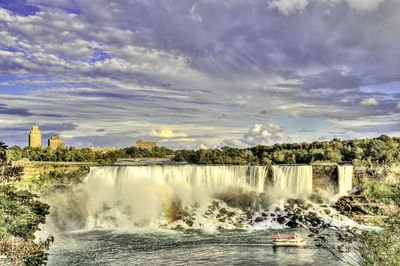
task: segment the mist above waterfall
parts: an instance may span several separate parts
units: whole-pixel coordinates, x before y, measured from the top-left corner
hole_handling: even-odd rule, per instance
[[[102,227],[100,228],[149,227],[210,227],[239,228],[246,227],[246,221],[258,213],[272,211],[278,206],[283,208],[288,199],[301,199],[306,200],[313,196],[312,179],[312,170],[310,165],[298,165],[294,166],[284,165],[272,167],[272,175],[268,166],[243,166],[154,165],[150,166],[112,166],[92,167],[84,183],[72,188],[50,193],[48,199],[53,207],[52,215],[53,225],[61,230]],[[345,185],[349,185],[349,170],[339,172],[339,180],[345,180]],[[343,173],[347,173],[347,177],[342,177]]]

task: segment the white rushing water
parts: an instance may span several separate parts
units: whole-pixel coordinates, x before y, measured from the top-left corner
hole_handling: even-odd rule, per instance
[[[152,165],[150,166],[116,166],[92,167],[85,181],[84,190],[87,197],[85,204],[85,214],[88,225],[107,227],[113,227],[116,223],[120,226],[132,224],[142,224],[158,226],[172,220],[176,220],[183,213],[191,212],[193,216],[197,216],[194,223],[199,223],[211,202],[215,199],[215,195],[232,198],[226,195],[248,195],[252,193],[256,195],[264,192],[268,166],[210,166],[188,165],[181,166],[175,165]],[[217,214],[208,214],[208,220],[212,217],[218,220]]]
[[[56,194],[58,208],[53,210],[54,225],[58,228],[70,229],[89,228],[128,228],[132,227],[177,228],[242,228],[251,227],[263,219],[263,227],[282,228],[289,219],[287,207],[287,202],[292,202],[289,208],[297,208],[301,205],[305,215],[312,214],[313,210],[309,200],[313,192],[312,181],[312,165],[282,165],[272,166],[273,176],[268,176],[269,166],[197,165],[126,165],[124,166],[106,166],[92,167],[84,183],[71,190],[64,191],[65,194]],[[339,171],[341,191],[347,191],[351,186],[351,168],[342,166]],[[303,199],[293,203],[296,199]]]
[[[192,186],[203,186],[212,190],[215,189],[219,190],[228,187],[240,187],[255,191],[259,193],[263,192],[268,167],[264,166],[202,166],[194,165],[176,166],[172,165],[170,166],[154,165],[152,166],[121,166],[99,167],[92,167],[90,172],[86,179],[86,184],[91,184],[102,183],[111,185],[115,187],[123,187],[130,184],[147,182],[159,187],[177,183]]]
[[[295,166],[283,165],[272,165],[273,171],[273,180],[274,188],[276,188],[292,193],[294,197],[305,197],[309,196],[312,192],[312,165],[299,165]]]
[[[352,165],[339,165],[338,168],[338,177],[339,195],[345,195],[349,194],[350,191],[351,193],[352,187],[353,167]]]

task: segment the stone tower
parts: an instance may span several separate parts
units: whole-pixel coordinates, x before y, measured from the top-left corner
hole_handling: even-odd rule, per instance
[[[41,134],[38,128],[38,126],[32,126],[32,128],[29,135],[29,146],[32,147],[42,147],[41,140]]]

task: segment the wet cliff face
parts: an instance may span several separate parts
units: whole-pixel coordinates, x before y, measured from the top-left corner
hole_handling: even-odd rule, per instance
[[[369,182],[374,181],[388,183],[396,183],[400,182],[400,165],[396,165],[390,166],[383,165],[381,166],[360,166],[354,167],[353,184],[356,185],[361,186]]]
[[[400,182],[400,165],[386,166],[388,165],[383,165],[379,166],[355,166],[353,169],[353,175],[352,182],[353,186],[363,186],[368,183],[373,181],[377,182],[390,183],[396,183]],[[333,190],[337,193],[338,183],[338,165],[334,164],[312,164],[313,176],[313,186],[314,190],[318,189],[329,190]]]
[[[313,185],[313,189],[316,190],[322,190],[327,191],[338,192],[338,175],[337,164],[319,164],[321,165],[314,164],[313,166],[312,164]]]

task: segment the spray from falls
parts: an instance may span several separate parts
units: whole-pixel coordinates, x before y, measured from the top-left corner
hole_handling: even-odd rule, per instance
[[[65,206],[58,204],[58,209],[53,209],[56,224],[60,225],[65,230],[99,227],[103,228],[146,227],[153,227],[182,228],[186,227],[205,228],[240,228],[252,225],[256,218],[260,220],[264,219],[267,211],[271,213],[270,217],[274,222],[278,221],[282,224],[283,219],[273,215],[276,206],[280,205],[283,216],[286,212],[285,207],[286,202],[298,202],[293,199],[307,199],[312,193],[312,167],[308,165],[281,165],[272,167],[273,175],[269,176],[269,166],[224,166],[210,165],[205,166],[195,165],[159,165],[143,166],[131,165],[129,166],[108,166],[92,167],[84,183],[63,195]],[[294,205],[305,208],[311,208],[302,200]],[[53,193],[59,197],[61,193]],[[263,213],[263,218],[259,216]]]
[[[347,195],[352,189],[353,165],[339,165],[338,168],[338,181],[339,191],[339,195]]]

